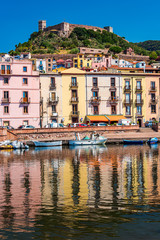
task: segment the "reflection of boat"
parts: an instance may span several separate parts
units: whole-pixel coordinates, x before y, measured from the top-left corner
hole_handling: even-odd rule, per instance
[[[35,147],[34,151],[32,152],[36,152],[46,150],[62,150],[62,146],[57,146],[53,147]]]
[[[124,144],[129,145],[129,144],[131,145],[134,144],[132,145],[136,144],[140,144],[141,145],[145,142],[142,140],[123,140],[123,142]]]
[[[69,145],[69,149],[73,150],[76,149],[74,150],[79,149],[87,150],[92,149],[106,149],[108,148],[104,145],[79,145],[81,146],[77,145]]]
[[[81,140],[78,132],[78,139],[76,134],[75,133],[76,140],[71,140],[69,141],[69,145],[74,145],[72,146],[77,145],[98,145],[105,144],[105,143],[107,140],[107,138],[103,138],[105,137],[98,135],[100,134],[96,134],[94,131],[89,138],[88,136],[87,138],[87,136],[82,139]]]
[[[150,139],[146,142],[149,144],[154,144],[158,143],[158,138],[154,137],[155,138],[148,138]]]
[[[16,141],[18,140],[14,141],[6,140],[7,141],[0,142],[0,149],[27,149],[30,147],[24,143],[20,141]]]
[[[48,147],[61,146],[62,145],[62,141],[51,141],[53,142],[49,141],[47,142],[33,141],[33,142],[36,148],[37,147]]]

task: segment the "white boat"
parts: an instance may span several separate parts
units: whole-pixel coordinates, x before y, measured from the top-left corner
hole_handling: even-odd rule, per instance
[[[29,149],[29,146],[23,142],[21,141],[16,140],[16,141],[11,142],[11,144],[13,147],[13,149]]]
[[[62,146],[62,141],[53,141],[43,142],[37,141],[33,141],[33,142],[36,148],[37,147],[49,147],[58,146]]]
[[[73,146],[78,145],[100,145],[105,144],[105,143],[107,140],[107,138],[103,138],[105,137],[98,135],[100,134],[96,134],[94,131],[89,138],[88,136],[87,138],[87,136],[82,139],[81,140],[78,132],[78,139],[76,133],[75,134],[76,140],[71,140],[69,141],[69,145],[75,145]]]

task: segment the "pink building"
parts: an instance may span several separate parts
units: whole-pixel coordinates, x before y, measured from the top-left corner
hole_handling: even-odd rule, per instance
[[[100,57],[93,57],[92,59],[92,63],[91,67],[94,69],[103,68],[107,68],[111,66],[111,56],[106,57],[104,56]]]
[[[0,58],[0,126],[4,125],[5,126],[9,125],[15,128],[23,124],[26,125],[32,125],[37,128],[40,127],[40,91],[39,76],[38,72],[32,71],[32,62],[26,59],[24,60],[16,60],[10,57],[6,58]]]

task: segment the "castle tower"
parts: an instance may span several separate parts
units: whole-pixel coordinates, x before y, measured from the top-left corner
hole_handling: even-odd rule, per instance
[[[46,20],[39,20],[38,23],[38,31],[42,30],[43,31],[46,27]]]
[[[109,32],[113,33],[113,27],[109,26],[107,26],[103,28]]]

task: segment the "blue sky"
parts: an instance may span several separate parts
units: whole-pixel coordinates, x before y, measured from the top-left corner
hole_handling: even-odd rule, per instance
[[[150,2],[142,0],[140,1],[136,0],[132,1],[126,0],[118,0],[86,1],[82,0],[77,2],[72,0],[69,1],[65,0],[58,1],[52,0],[45,1],[39,0],[28,0],[27,1],[17,0],[1,1],[1,24],[0,47],[0,52],[7,52],[10,50],[15,48],[15,44],[21,43],[28,40],[31,33],[38,30],[38,20],[47,20],[47,26],[49,26],[65,21],[70,23],[92,25],[102,27],[112,25],[115,33],[121,36],[125,36],[127,40],[134,42],[149,40],[160,40],[159,10],[160,6],[160,1],[156,0],[154,2]]]

